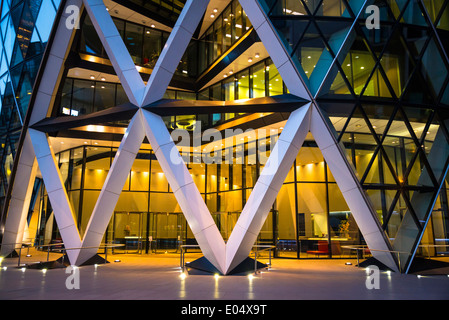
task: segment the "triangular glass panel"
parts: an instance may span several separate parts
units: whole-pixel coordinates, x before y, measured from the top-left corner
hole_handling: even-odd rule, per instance
[[[326,100],[320,100],[318,105],[327,123],[331,129],[336,140],[339,140],[339,135],[342,134],[345,129],[347,123],[354,109],[354,103],[343,101],[335,101],[329,102]]]
[[[391,35],[396,28],[394,24],[386,23],[379,23],[379,29],[369,29],[364,26],[361,29],[363,30],[365,37],[369,44],[376,57],[379,57],[382,52],[384,47],[390,40]]]
[[[403,218],[407,210],[406,203],[400,191],[396,195],[390,206],[389,211],[389,216],[385,220],[383,225],[389,237],[390,241],[394,241],[396,237],[397,232],[401,224]]]
[[[381,72],[379,67],[377,67],[372,74],[372,75],[367,85],[362,94],[364,96],[378,97],[382,97],[391,98],[392,96],[390,92],[389,88]]]
[[[428,29],[412,25],[401,25],[402,31],[403,36],[411,53],[415,59],[419,59],[422,51],[427,41],[430,36],[429,30]]]
[[[295,46],[303,36],[304,33],[310,22],[302,20],[294,20],[282,18],[280,19],[273,17],[272,16],[271,21],[277,32],[280,38],[283,42],[286,49],[291,54],[293,51]]]
[[[441,98],[440,102],[441,102],[442,104],[449,105],[449,82],[448,84],[447,82],[446,87],[443,92]]]
[[[383,209],[384,207],[382,223],[384,231],[390,217],[389,215],[390,209],[393,209],[394,207],[395,202],[399,199],[396,198],[399,197],[400,191],[398,190],[382,190],[382,194],[384,203]]]
[[[403,39],[399,28],[396,28],[391,36],[391,38],[386,46],[382,51],[382,55],[380,57],[380,63],[397,97],[401,96],[407,82],[411,75],[412,71],[414,68],[414,63],[413,58],[408,49]]]
[[[386,1],[389,5],[391,10],[394,15],[395,18],[398,19],[405,6],[406,5],[408,0],[386,0]]]
[[[347,38],[347,36],[350,31],[352,25],[352,21],[341,20],[343,21],[327,20],[315,20],[318,27],[325,39],[325,41],[331,50],[334,55],[338,54],[343,44]]]
[[[302,69],[306,75],[309,79],[317,66],[319,65],[322,60],[324,55],[329,59],[330,54],[325,44],[321,38],[319,31],[316,26],[314,22],[311,22],[304,34],[304,35],[297,45],[293,53],[294,57],[300,62]],[[328,69],[328,68],[319,68],[318,72],[324,76]]]
[[[442,7],[445,2],[445,0],[422,0],[423,3],[433,23],[435,23],[438,16]]]
[[[418,0],[410,0],[408,5],[405,9],[403,13],[401,21],[403,21],[408,24],[423,26],[427,27],[428,25],[425,18],[424,19],[424,14],[421,10],[420,5],[420,1]]]
[[[433,103],[433,97],[428,88],[429,83],[426,83],[418,69],[416,69],[411,76],[403,93],[401,99],[406,102],[417,104],[428,103]]]
[[[23,57],[22,52],[20,49],[20,45],[16,40],[14,47],[14,49],[12,53],[12,58],[10,63],[10,67],[12,68],[16,66],[23,61]]]
[[[379,150],[375,155],[375,157],[373,153],[360,154],[357,162],[357,170],[361,179],[361,183],[364,185],[378,184],[382,184],[382,177],[381,179],[382,172],[382,168],[380,162],[381,157],[381,153]]]
[[[448,72],[445,62],[442,57],[440,50],[436,43],[434,38],[432,38],[429,43],[422,56],[422,65],[421,69],[423,72],[424,79],[431,89],[434,96],[438,96],[439,95]]]
[[[363,6],[365,3],[366,2],[355,0],[347,0],[348,3],[352,11],[354,16],[357,16],[363,8]]]
[[[301,0],[280,0],[274,1],[264,0],[260,2],[265,5],[263,10],[269,10],[269,16],[280,16],[285,15],[290,16],[297,16],[308,15],[308,12]]]
[[[348,17],[349,13],[343,0],[322,0],[321,6],[320,4],[315,12],[315,16],[330,16],[337,17],[344,16]]]
[[[365,192],[369,199],[376,213],[376,217],[379,221],[382,225],[383,224],[384,218],[384,211],[383,204],[384,194],[383,196],[384,191],[382,190],[368,188]]]
[[[351,61],[353,76],[352,83],[353,89],[356,95],[360,95],[363,92],[369,78],[370,74],[374,68],[375,64],[374,59],[370,53],[362,48],[358,50],[354,50],[351,54]]]
[[[436,24],[436,27],[439,29],[449,31],[449,5],[447,2],[444,9],[443,10],[442,14],[441,12],[441,17]]]
[[[364,110],[365,114],[369,115],[369,121],[374,131],[378,136],[380,140],[386,132],[389,121],[392,115],[395,110],[395,107],[390,105],[384,104],[364,103],[360,106]]]
[[[317,11],[320,6],[322,2],[322,0],[309,0],[305,1],[305,3],[307,6],[310,12],[313,14]]]
[[[420,108],[408,107],[403,106],[402,109],[406,116],[410,125],[412,128],[418,140],[420,140],[425,136],[428,141],[430,138],[433,142],[435,135],[438,130],[439,125],[435,124],[431,125],[427,131],[425,131],[426,125],[429,121],[433,113],[431,109],[424,108]]]
[[[348,55],[343,63],[342,68],[343,72],[342,73],[338,66],[338,61],[334,63],[334,64],[329,71],[325,80],[317,96],[320,98],[324,98],[328,96],[332,96],[332,98],[343,98],[353,94],[352,88],[349,86],[352,82],[352,72],[350,60],[350,55]]]
[[[420,153],[413,164],[409,168],[409,174],[406,176],[404,181],[407,185],[412,186],[428,187],[433,188],[434,184],[432,183],[431,174],[433,175],[433,172],[429,172],[428,168],[424,162],[424,154]]]

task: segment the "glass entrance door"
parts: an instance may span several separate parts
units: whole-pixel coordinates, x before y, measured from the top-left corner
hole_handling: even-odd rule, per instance
[[[143,214],[140,212],[115,212],[114,215],[113,233],[113,237],[114,243],[123,244],[125,247],[120,247],[115,250],[119,251],[123,250],[125,254],[126,253],[140,253],[142,249],[143,234],[142,229],[143,224],[142,221]]]
[[[152,246],[155,251],[164,253],[173,252],[177,252],[180,250],[180,246],[186,235],[186,224],[182,213],[157,212],[152,214],[152,228],[151,233],[153,242]]]

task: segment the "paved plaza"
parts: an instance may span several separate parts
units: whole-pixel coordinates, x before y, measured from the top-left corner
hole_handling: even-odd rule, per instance
[[[67,300],[197,300],[373,300],[390,300],[429,299],[436,300],[449,299],[449,276],[444,274],[437,275],[398,274],[380,271],[377,284],[378,288],[373,287],[374,281],[373,274],[365,269],[356,267],[357,259],[317,259],[311,260],[273,259],[271,268],[251,277],[246,275],[218,276],[188,273],[184,278],[181,274],[179,254],[166,254],[134,255],[108,255],[109,264],[82,266],[74,273],[68,273],[66,268],[43,270],[18,268],[18,258],[3,259],[0,274],[0,299]],[[35,252],[30,258],[22,257],[21,263],[29,263],[46,260],[46,254]],[[192,261],[201,255],[192,253],[186,255],[186,261]],[[77,271],[79,275],[78,283],[73,276]],[[59,255],[53,254],[49,259],[57,259]]]

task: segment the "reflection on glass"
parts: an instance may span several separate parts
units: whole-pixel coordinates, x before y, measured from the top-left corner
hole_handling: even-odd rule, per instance
[[[265,97],[265,67],[264,63],[259,63],[251,68],[252,75],[250,77],[252,80],[252,97],[255,98],[261,97]]]

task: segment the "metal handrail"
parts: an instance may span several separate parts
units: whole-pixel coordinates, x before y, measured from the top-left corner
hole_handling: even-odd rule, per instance
[[[363,245],[351,245],[353,246],[347,245],[349,246],[342,246],[342,248],[344,248],[352,250],[363,250],[368,249],[369,251],[388,252],[393,253],[397,253],[397,260],[399,269],[401,269],[400,261],[400,257],[398,256],[402,253],[403,254],[411,255],[411,253],[407,252],[391,250],[373,249]],[[357,265],[359,265],[359,254],[357,254]]]
[[[62,263],[64,260],[64,251],[66,254],[68,250],[78,250],[87,249],[104,248],[105,250],[105,256],[104,263],[106,263],[107,259],[107,248],[112,248],[126,246],[123,244],[101,244],[98,246],[85,247],[61,248],[62,258]],[[27,246],[28,249],[27,254],[28,255],[30,246],[31,247],[38,248],[42,248],[47,247],[47,263],[49,260],[50,247],[61,246],[65,245],[63,244],[65,243],[54,243],[56,244],[39,245]],[[4,245],[15,245],[20,244],[19,252],[18,257],[18,264],[19,268],[21,264],[21,251],[24,244],[23,242],[21,243],[1,244]]]
[[[184,248],[200,248],[200,246],[198,245],[181,245],[180,248],[181,249],[180,256],[180,266],[183,272],[185,271],[185,253]]]
[[[271,266],[271,255],[272,249],[274,249],[277,247],[274,245],[254,245],[253,248],[257,248],[256,249],[254,253],[255,257],[255,275],[257,272],[257,256],[258,252],[267,251],[269,251],[269,262],[268,264],[270,268]],[[260,248],[265,248],[261,250],[259,250],[257,249]]]
[[[419,245],[419,247],[428,247],[426,248],[433,247],[433,248],[440,247],[449,247],[449,244],[436,245],[434,244],[421,244],[423,245]],[[430,259],[430,250],[428,250],[428,259]]]

